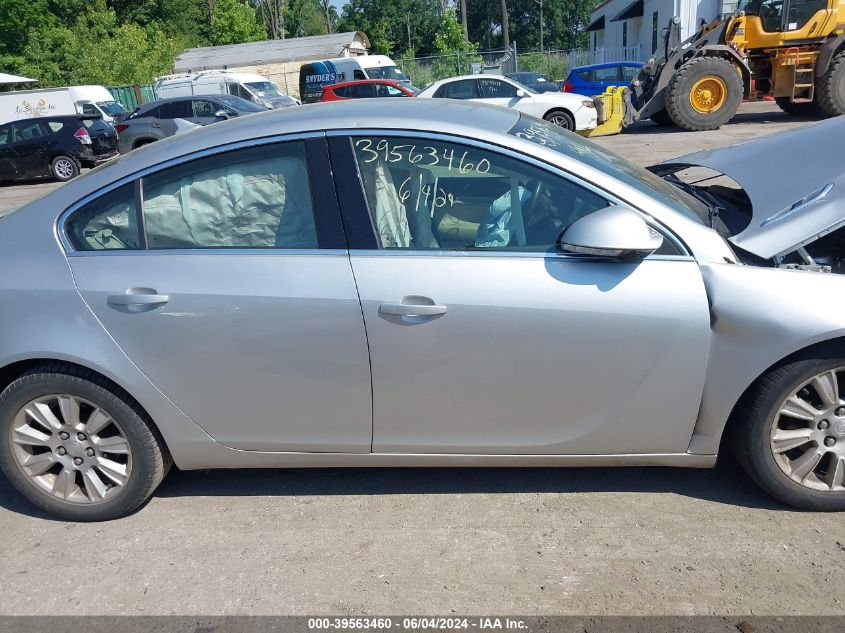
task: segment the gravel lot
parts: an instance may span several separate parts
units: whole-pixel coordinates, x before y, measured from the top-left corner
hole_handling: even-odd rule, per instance
[[[100,525],[51,521],[23,501],[0,478],[0,534],[4,534],[0,575],[0,614],[396,614],[400,613],[553,614],[845,614],[845,516],[793,512],[772,502],[754,487],[729,458],[712,471],[654,469],[426,469],[172,472],[148,505],[132,516]],[[701,148],[719,146],[807,123],[783,115],[770,104],[745,105],[735,123],[713,133],[666,132],[647,122],[620,136],[598,140],[643,165]],[[12,208],[56,185],[47,182],[0,188],[0,207]]]

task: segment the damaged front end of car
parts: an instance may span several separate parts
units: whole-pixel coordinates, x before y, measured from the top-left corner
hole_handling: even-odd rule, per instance
[[[720,149],[702,151],[649,167],[652,172],[697,198],[709,209],[709,217],[703,219],[729,242],[742,260],[751,265],[778,267],[818,272],[845,274],[845,163],[841,146],[845,138],[845,117],[838,117],[809,126]]]

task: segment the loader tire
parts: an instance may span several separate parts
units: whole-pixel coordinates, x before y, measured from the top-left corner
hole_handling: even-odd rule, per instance
[[[717,129],[730,120],[737,112],[743,96],[743,85],[742,80],[734,65],[727,60],[715,57],[699,57],[690,60],[679,68],[669,82],[666,94],[666,111],[677,126],[688,131],[700,131]]]
[[[800,116],[813,116],[819,114],[819,109],[816,102],[805,102],[795,103],[791,101],[789,97],[776,97],[775,101],[779,108],[784,112],[791,115]]]
[[[665,109],[659,111],[655,113],[650,116],[650,120],[659,126],[663,127],[674,126],[674,122],[668,114]]]
[[[845,50],[833,57],[827,72],[817,78],[815,92],[819,113],[827,117],[831,117],[845,114]]]

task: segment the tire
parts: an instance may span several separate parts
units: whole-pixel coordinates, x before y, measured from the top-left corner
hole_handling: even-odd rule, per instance
[[[776,97],[775,101],[779,108],[784,112],[791,115],[800,116],[812,116],[820,114],[816,101],[797,103],[791,102],[788,97]]]
[[[823,116],[831,117],[845,114],[845,50],[834,57],[826,73],[817,78],[815,92],[818,109]]]
[[[824,420],[802,420],[780,413],[789,395],[802,394],[799,399],[814,402],[814,407],[826,408],[812,382],[814,376],[829,375],[832,370],[842,370],[832,374],[843,379],[842,386],[831,400],[845,399],[845,352],[841,348],[830,352],[816,351],[774,369],[760,379],[754,391],[747,396],[738,412],[731,439],[737,458],[755,482],[776,499],[799,509],[817,511],[845,511],[845,478],[833,488],[829,479],[845,477],[845,408],[838,403],[829,406],[840,409],[838,417],[829,411],[821,414]],[[806,455],[812,460],[820,452],[825,453],[805,476],[800,460]],[[776,442],[771,433],[776,423],[781,438],[777,455],[774,446]],[[824,443],[828,437],[834,437],[835,445],[829,448]],[[791,445],[802,440],[805,434],[810,438],[802,444]],[[829,427],[823,431],[825,422]]]
[[[148,145],[154,142],[154,140],[152,139],[144,139],[142,140],[136,141],[134,145],[133,144],[133,149],[137,149],[144,146]]]
[[[162,481],[172,462],[161,436],[145,412],[122,390],[94,372],[64,363],[53,363],[35,367],[9,385],[0,395],[0,466],[11,484],[29,501],[54,516],[73,521],[104,521],[124,516],[142,505]],[[37,446],[28,445],[19,438],[35,437]],[[24,408],[35,412],[43,421],[23,412]],[[67,429],[79,435],[62,438]],[[55,426],[73,420],[78,422],[72,426]]]
[[[553,110],[544,115],[544,120],[559,126],[566,130],[575,131],[575,124],[574,119],[570,113],[564,110]]]
[[[674,126],[674,122],[669,115],[665,109],[651,115],[650,120],[659,126],[663,127]]]
[[[51,173],[54,178],[61,182],[66,182],[79,175],[80,167],[76,160],[66,155],[61,155],[54,158],[51,163]]]
[[[670,80],[666,90],[666,110],[672,120],[678,127],[690,131],[701,131],[717,129],[727,122],[736,114],[743,96],[743,85],[742,80],[735,67],[727,60],[715,57],[699,57],[690,60],[681,66]],[[703,81],[709,81],[717,85],[722,94],[721,98],[711,111],[703,112],[696,109],[692,103],[693,97],[692,93],[697,84]],[[700,93],[697,89],[695,94],[711,94],[703,88]]]

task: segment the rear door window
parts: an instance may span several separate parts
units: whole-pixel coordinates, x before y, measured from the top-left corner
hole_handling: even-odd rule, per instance
[[[40,138],[51,134],[48,127],[40,121],[33,121],[20,121],[13,124],[14,138],[14,142],[26,141]]]
[[[138,224],[134,183],[128,183],[97,198],[78,209],[68,220],[66,226],[66,233],[74,249],[80,251],[131,250],[140,248],[140,237]]]
[[[349,86],[349,96],[353,98],[375,98],[376,94],[374,84],[361,84]]]
[[[457,99],[471,99],[476,98],[476,81],[469,79],[467,80],[461,80],[449,83],[443,86],[443,92],[442,96],[446,98]]]
[[[596,82],[614,82],[618,81],[619,75],[619,68],[615,66],[613,67],[598,68],[593,71]]]
[[[143,209],[148,247],[152,249],[261,248],[284,248],[297,249],[318,247],[304,143],[296,141],[242,149],[195,160],[162,170],[143,179]]]
[[[159,111],[158,118],[163,119],[185,118],[189,118],[193,116],[191,106],[191,102],[187,100],[183,100],[181,101],[176,101],[164,104],[159,107]]]

